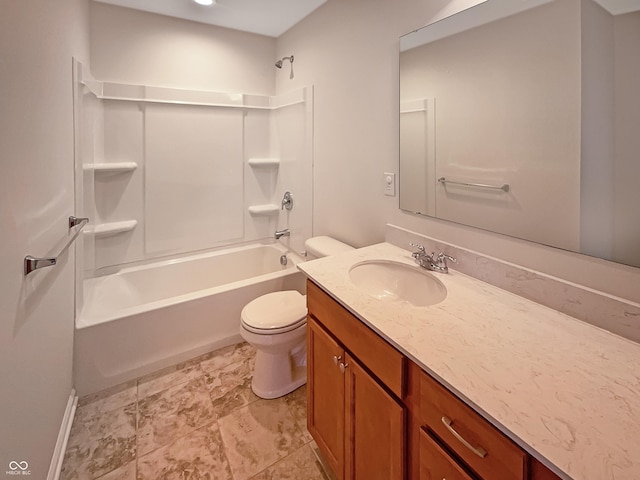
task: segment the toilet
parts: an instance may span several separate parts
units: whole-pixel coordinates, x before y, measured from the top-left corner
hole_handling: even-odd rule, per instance
[[[283,396],[306,383],[306,297],[295,290],[288,290],[265,294],[248,303],[241,312],[241,336],[257,350],[251,386],[254,393],[263,399],[271,399]],[[308,259],[325,257],[353,249],[353,247],[327,236],[309,238],[305,243]]]

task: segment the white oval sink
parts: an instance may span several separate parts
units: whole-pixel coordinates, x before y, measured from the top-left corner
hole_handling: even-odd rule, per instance
[[[446,297],[447,291],[442,282],[433,275],[419,267],[414,267],[397,262],[380,260],[362,262],[351,267],[349,274],[352,283],[371,296],[380,300],[406,302],[415,306],[428,306],[442,302]]]

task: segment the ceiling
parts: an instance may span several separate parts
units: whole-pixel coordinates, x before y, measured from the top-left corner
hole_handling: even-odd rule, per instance
[[[618,15],[633,12],[640,10],[640,0],[594,0],[613,15]]]
[[[217,4],[212,6],[202,6],[197,4],[192,0],[93,0],[95,1],[204,23],[275,37],[279,36],[323,4],[327,0],[217,0]]]

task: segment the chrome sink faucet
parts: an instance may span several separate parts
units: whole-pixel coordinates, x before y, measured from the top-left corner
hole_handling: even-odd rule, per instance
[[[416,247],[418,250],[412,253],[412,257],[416,260],[414,261],[423,268],[433,271],[443,273],[448,273],[448,269],[447,260],[457,263],[457,259],[442,252],[436,255],[433,251],[430,255],[425,252],[424,246],[418,244],[410,243],[410,246]]]

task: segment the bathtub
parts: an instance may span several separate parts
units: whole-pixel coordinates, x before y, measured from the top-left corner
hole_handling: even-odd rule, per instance
[[[280,257],[287,251],[278,244],[257,244],[159,262],[149,265],[123,268],[115,274],[84,280],[84,307],[76,320],[74,363],[75,388],[79,396],[90,394],[134,379],[160,369],[239,341],[240,313],[245,304],[263,294],[284,289],[294,289],[304,293],[305,284],[304,277],[295,266],[301,257],[287,252],[287,266],[280,265]]]

